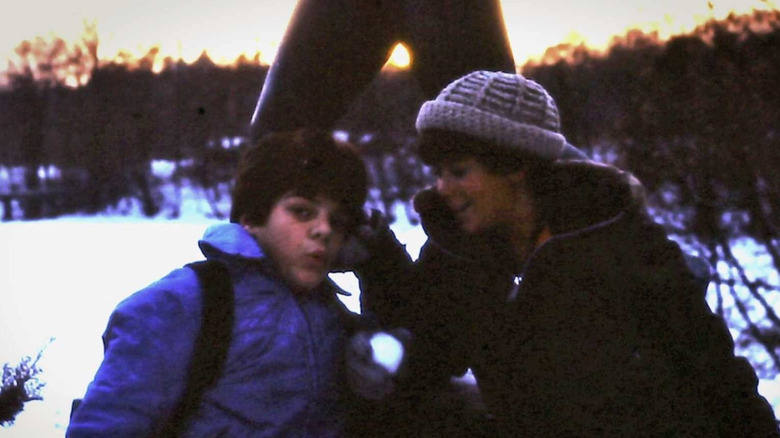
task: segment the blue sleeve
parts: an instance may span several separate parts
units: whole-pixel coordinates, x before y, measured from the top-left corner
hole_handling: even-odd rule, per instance
[[[67,433],[67,437],[135,437],[148,436],[169,417],[183,391],[188,367],[200,321],[200,302],[198,281],[193,271],[187,269],[180,269],[130,297],[119,305],[112,314],[103,338],[105,348],[104,359],[81,404],[73,415]]]

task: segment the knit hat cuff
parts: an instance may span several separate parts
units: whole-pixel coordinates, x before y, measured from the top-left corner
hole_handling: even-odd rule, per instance
[[[443,102],[439,100],[425,102],[420,109],[416,123],[417,132],[433,129],[452,131],[468,135],[481,140],[491,141],[519,152],[532,155],[544,159],[555,160],[560,157],[566,145],[566,141],[563,135],[532,125],[520,123],[481,110],[473,107],[453,102]]]

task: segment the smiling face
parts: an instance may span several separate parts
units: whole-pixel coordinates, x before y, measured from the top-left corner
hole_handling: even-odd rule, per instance
[[[435,167],[437,178],[436,189],[445,201],[447,206],[453,213],[461,229],[470,234],[478,234],[499,227],[513,228],[519,218],[519,213],[523,197],[519,196],[518,182],[524,175],[522,171],[505,175],[492,172],[474,157],[466,155],[453,160],[446,161]]]
[[[258,242],[288,285],[295,293],[307,293],[319,286],[325,279],[339,252],[345,239],[347,219],[339,204],[327,198],[317,196],[310,198],[288,193],[274,204],[264,225],[249,224],[242,220],[242,225]]]

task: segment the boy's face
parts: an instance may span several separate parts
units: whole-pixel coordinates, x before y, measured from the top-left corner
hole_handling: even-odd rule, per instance
[[[258,242],[265,252],[271,259],[280,274],[295,293],[310,292],[321,284],[328,274],[344,242],[347,219],[339,204],[327,198],[317,196],[312,199],[293,194],[287,194],[274,204],[264,225],[255,225],[242,222],[243,226]]]

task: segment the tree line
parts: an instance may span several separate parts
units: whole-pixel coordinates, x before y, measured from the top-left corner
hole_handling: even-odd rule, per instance
[[[34,193],[42,191],[38,167],[53,164],[63,169],[61,189],[76,198],[64,209],[96,212],[133,190],[141,198],[145,214],[152,216],[159,207],[155,203],[149,165],[152,159],[180,160],[185,157],[199,157],[201,162],[213,165],[231,160],[218,145],[222,138],[243,136],[267,68],[252,60],[242,60],[232,68],[217,67],[205,54],[192,65],[168,59],[164,68],[157,74],[152,69],[156,52],[152,51],[134,67],[118,61],[99,66],[94,60],[87,82],[77,87],[67,85],[61,71],[67,67],[56,64],[66,47],[56,41],[48,44],[22,45],[16,52],[33,51],[34,61],[9,75],[9,84],[0,93],[0,165],[25,167],[25,190]],[[26,199],[25,218],[43,217],[52,214],[44,210],[41,197],[31,196]],[[83,51],[71,49],[65,56],[75,58],[83,72],[90,57],[76,57]],[[72,187],[78,187],[81,193],[72,193]]]

